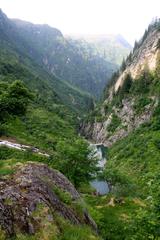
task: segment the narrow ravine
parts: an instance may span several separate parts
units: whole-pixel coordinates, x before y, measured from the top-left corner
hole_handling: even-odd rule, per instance
[[[103,144],[90,144],[92,150],[96,158],[97,156],[98,160],[98,167],[100,167],[100,171],[103,171],[104,168],[106,163],[107,159],[106,160],[105,148]],[[101,179],[101,180],[97,178],[96,178],[90,182],[91,186],[96,190],[96,194],[99,195],[106,195],[109,191],[109,186],[107,182],[105,180]]]

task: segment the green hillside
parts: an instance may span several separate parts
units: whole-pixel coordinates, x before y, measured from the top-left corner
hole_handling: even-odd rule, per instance
[[[18,31],[13,23],[1,12],[0,17],[1,24],[0,29],[1,36],[0,41],[1,50],[0,53],[0,70],[1,72],[0,79],[4,81],[12,81],[16,79],[19,79],[25,82],[27,86],[31,89],[39,92],[43,101],[48,102],[48,105],[52,105],[51,100],[59,99],[60,103],[71,109],[77,113],[83,113],[89,109],[92,104],[92,100],[89,94],[84,93],[72,86],[68,83],[58,78],[54,75],[50,73],[42,66],[38,60],[38,55],[37,55],[35,60],[30,52],[30,48],[27,41],[20,36]],[[37,51],[33,50],[34,54],[38,54]]]
[[[132,240],[160,240],[160,234],[160,39],[160,20],[157,19],[151,23],[140,41],[135,43],[134,49],[122,63],[121,67],[111,78],[109,83],[108,79],[130,47],[128,43],[120,36],[110,37],[104,36],[100,38],[88,41],[64,38],[60,31],[45,25],[36,25],[19,20],[11,20],[0,10],[0,194],[0,240]],[[104,181],[108,183],[109,193],[102,196],[99,191],[91,187],[91,180]],[[92,96],[99,97],[106,82],[107,85],[98,104],[94,102]],[[91,150],[91,143],[96,143],[97,152]],[[103,162],[104,170],[100,165],[98,158]],[[111,53],[116,46],[115,56]],[[106,165],[104,158],[106,154]]]
[[[154,70],[150,71],[148,66],[144,68],[138,77],[132,78],[130,74],[126,74],[122,84],[116,93],[115,91],[111,98],[111,90],[114,91],[115,84],[118,78],[123,73],[124,69],[120,71],[118,76],[116,75],[112,78],[110,83],[106,88],[104,104],[97,108],[92,115],[92,122],[95,119],[100,122],[104,123],[105,127],[104,131],[108,133],[108,139],[106,136],[106,144],[109,138],[115,136],[116,141],[109,142],[110,146],[106,149],[107,161],[103,174],[103,178],[109,183],[111,190],[107,196],[99,197],[94,197],[86,193],[86,198],[94,219],[96,220],[103,238],[106,239],[144,240],[149,239],[160,239],[160,171],[160,92],[160,58],[158,41],[160,21],[157,20],[148,26],[149,27],[140,41],[136,45],[133,52],[125,63],[125,69],[132,64],[132,57],[135,61],[135,52],[139,62],[142,52],[145,53],[142,49],[149,52],[151,51],[151,46],[155,46],[156,65]],[[109,117],[111,121],[105,125]],[[141,122],[137,127],[136,124],[137,121]],[[121,131],[121,135],[118,135],[119,131]],[[150,49],[147,47],[149,42]],[[122,112],[126,109],[125,114]]]
[[[42,65],[49,72],[57,76],[62,79],[64,79],[73,85],[78,87],[84,91],[86,91],[95,96],[99,96],[102,92],[106,82],[106,80],[110,78],[113,72],[117,69],[117,65],[106,60],[97,52],[93,46],[84,42],[78,41],[74,41],[70,39],[65,38],[60,31],[47,25],[37,25],[19,20],[11,20],[14,27],[27,46],[29,52],[31,57],[36,61]]]

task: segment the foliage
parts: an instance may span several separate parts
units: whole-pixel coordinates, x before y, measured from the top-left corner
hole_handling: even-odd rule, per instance
[[[94,232],[91,228],[85,225],[74,225],[70,222],[63,218],[59,216],[54,212],[50,213],[50,215],[53,214],[53,220],[48,218],[48,213],[47,215],[48,208],[40,203],[36,207],[35,211],[32,213],[38,220],[37,228],[35,234],[33,235],[18,233],[14,240],[18,240],[22,239],[26,240],[30,239],[34,240],[45,239],[51,240],[68,239],[78,240],[76,239],[84,240],[89,239],[87,240],[94,239],[96,240],[100,239]],[[10,178],[10,176],[15,170],[16,165],[22,165],[28,162],[41,162],[50,165],[50,159],[46,157],[37,154],[30,151],[22,151],[15,149],[11,149],[7,147],[0,147],[0,177]],[[79,216],[80,219],[83,214],[84,206],[82,201],[80,202],[71,198],[70,194],[59,188],[54,185],[53,189],[52,189],[57,196],[62,202]],[[6,240],[4,232],[0,230],[0,237]],[[7,198],[6,203],[9,204],[9,200]],[[4,171],[6,171],[4,177]],[[32,216],[30,215],[30,216],[32,220]]]
[[[134,81],[133,85],[132,83],[131,93],[136,95],[137,94],[142,94],[149,93],[151,86],[152,86],[154,77],[152,73],[147,69],[142,72],[140,77]]]
[[[159,172],[160,164],[159,160],[160,154],[159,146],[160,132],[153,127],[157,124],[157,120],[160,116],[159,111],[155,110],[155,114],[150,123],[145,124],[128,136],[114,144],[111,148],[107,150],[108,154],[108,158],[106,168],[103,174],[104,178],[111,184],[111,191],[107,196],[97,197],[85,192],[85,198],[88,204],[89,209],[98,226],[101,236],[105,239],[129,239],[137,240],[142,239],[159,239],[160,237],[159,211],[160,183],[160,179]]]
[[[81,183],[86,182],[87,182],[92,179],[94,174],[95,174],[98,169],[96,166],[97,162],[96,158],[90,155],[90,150],[88,145],[84,140],[80,139],[68,139],[68,142],[60,141],[57,143],[56,148],[57,153],[58,151],[58,155],[57,157],[53,156],[53,162],[51,158],[52,165],[59,170],[73,182],[75,186],[79,187]]]
[[[67,108],[74,113],[83,115],[91,106],[92,108],[93,101],[90,95],[72,86],[67,82],[63,80],[56,77],[53,73],[49,73],[48,69],[44,69],[44,63],[42,67],[40,62],[36,62],[41,58],[38,55],[29,55],[30,50],[27,42],[23,38],[19,38],[16,31],[14,24],[9,20],[5,16],[4,21],[4,25],[0,27],[1,34],[0,45],[1,49],[0,54],[0,81],[12,83],[14,81],[18,79],[25,83],[26,86],[33,91],[36,95],[36,101],[47,108],[52,109],[53,104],[63,105]],[[4,41],[1,41],[5,35],[6,36]],[[30,46],[33,52],[33,46]],[[10,31],[7,30],[10,29]]]
[[[132,200],[118,197],[116,199],[112,194],[108,194],[110,195],[99,197],[94,197],[90,195],[85,195],[85,200],[87,201],[90,213],[95,220],[98,226],[99,232],[103,239],[114,240],[124,239],[128,240],[133,239],[134,230],[131,227],[132,222],[133,224],[132,218],[132,214],[137,211],[139,211],[140,207],[135,204]],[[112,199],[114,201],[114,205],[110,207],[109,203],[110,203]]]
[[[42,67],[40,62],[36,62],[39,60],[33,49],[33,55],[28,53],[30,52],[30,48],[28,44],[30,44],[39,50],[43,52],[44,49],[39,49],[43,46],[37,45],[41,42],[38,41],[36,46],[26,42],[19,34],[15,31],[16,27],[10,21],[6,16],[3,16],[4,26],[9,26],[4,29],[0,28],[2,39],[5,34],[6,38],[5,40],[0,42],[1,49],[0,54],[0,95],[3,96],[3,109],[5,105],[5,122],[1,122],[0,131],[2,137],[9,137],[11,140],[36,147],[52,155],[56,158],[60,158],[61,152],[56,145],[61,142],[66,145],[69,139],[74,139],[75,143],[79,138],[76,132],[77,122],[80,120],[78,116],[82,117],[88,110],[93,107],[93,101],[89,94],[83,92],[72,86],[68,83],[59,79],[45,69]],[[29,101],[31,89],[34,93],[34,101]],[[28,88],[28,92],[21,82],[14,81],[19,78]],[[78,152],[78,145],[75,144],[73,148]],[[44,161],[49,164],[52,165],[46,158]],[[1,111],[1,116],[4,117],[4,112]],[[50,28],[45,31],[50,32],[51,28]],[[55,32],[55,39],[57,36],[57,32]],[[21,156],[20,152],[16,157]],[[9,114],[13,116],[15,117],[9,117]],[[13,41],[10,42],[11,37]],[[11,30],[13,31],[11,36]]]
[[[125,60],[123,60],[123,61],[120,68],[121,71],[118,71],[114,74],[113,74],[111,78],[106,85],[104,92],[104,99],[106,99],[107,98],[111,87],[113,86],[120,75],[126,68],[126,66],[130,65],[132,62],[132,61],[134,54],[135,51],[140,48],[146,39],[149,33],[155,30],[158,30],[159,32],[160,26],[160,19],[156,18],[155,18],[148,27],[148,29],[146,29],[142,38],[137,42],[136,40],[133,49]],[[128,82],[129,83],[125,84],[125,80],[123,85],[128,85],[123,88],[128,88],[128,92],[127,90],[126,93],[134,91],[133,92],[135,93],[148,92],[149,88],[149,85],[153,78],[152,73],[149,72],[147,66],[145,66],[145,68],[142,74],[137,80],[138,83],[134,83],[137,82],[135,81],[132,83],[131,82],[128,77],[129,77],[127,74]],[[158,39],[157,48],[159,48],[159,41]],[[119,93],[121,92],[119,88]],[[136,86],[136,90],[135,88]],[[125,93],[125,89],[124,90]]]
[[[60,227],[61,232],[61,236],[58,238],[61,240],[93,240],[100,240],[102,239],[95,234],[89,227],[83,225],[79,226],[68,223],[70,222],[64,221],[59,215],[58,217],[57,215],[56,220],[61,228]]]
[[[110,149],[109,154],[109,159],[107,164],[107,168],[105,172],[106,177],[114,186],[118,187],[113,189],[114,196],[117,196],[117,190],[119,192],[118,196],[123,198],[127,196],[124,193],[124,187],[127,194],[128,198],[134,199],[135,197],[144,203],[145,207],[138,211],[132,213],[133,222],[128,226],[133,231],[133,239],[146,239],[154,237],[158,239],[159,235],[158,228],[160,227],[158,221],[159,214],[157,210],[159,190],[159,181],[157,181],[159,174],[158,170],[159,168],[159,132],[152,130],[152,126],[145,125],[124,139],[118,142]],[[133,186],[130,189],[130,184]],[[153,122],[156,120],[154,118]],[[133,187],[134,182],[134,189]]]
[[[32,60],[34,64],[38,64],[42,69],[40,70],[46,73],[48,72],[50,76],[56,80],[57,85],[59,85],[59,78],[64,80],[70,84],[65,84],[63,87],[69,88],[70,85],[74,85],[75,87],[79,87],[82,91],[86,91],[95,96],[100,96],[106,81],[117,68],[116,64],[106,60],[97,50],[93,45],[84,41],[74,40],[65,38],[59,30],[46,25],[38,25],[18,20],[9,20],[3,13],[3,23],[0,28],[2,41],[1,46],[6,51],[10,50],[15,51],[18,57],[18,62],[30,64]],[[68,101],[71,101],[70,97],[66,95]],[[128,52],[124,46],[124,51]],[[56,89],[56,85],[54,82],[54,86]],[[99,83],[99,87],[97,87],[97,83]],[[121,59],[123,56],[123,51],[122,53]],[[67,89],[71,91],[73,89]],[[54,75],[59,77],[54,77]]]
[[[96,197],[85,193],[85,197],[88,203],[92,216],[98,225],[101,234],[104,239],[119,239],[119,235],[123,239],[132,239],[136,240],[143,239],[160,239],[159,208],[159,198],[160,194],[159,189],[160,184],[159,179],[159,172],[160,164],[159,160],[160,154],[160,131],[160,115],[159,86],[159,60],[154,74],[146,71],[137,79],[132,84],[129,91],[126,91],[123,97],[131,99],[134,98],[135,102],[133,106],[137,114],[142,113],[148,104],[155,104],[155,100],[151,97],[155,95],[157,104],[150,122],[143,124],[140,128],[133,132],[123,139],[114,144],[108,151],[108,158],[106,168],[103,173],[103,177],[107,180],[111,187],[111,191],[109,195],[102,197]],[[110,105],[107,105],[107,114],[114,114],[110,110],[120,98],[120,94],[118,92]]]
[[[124,82],[123,80],[123,84],[120,88],[119,93],[123,98],[125,94],[129,93],[130,89],[132,85],[132,81],[133,81],[130,74],[127,74],[125,77]]]
[[[123,59],[120,69],[122,72],[126,69],[126,64],[125,59]]]
[[[108,151],[108,157],[106,167],[103,173],[103,176],[111,187],[111,192],[106,196],[100,197],[96,197],[88,193],[84,192],[90,211],[98,226],[103,239],[118,239],[133,240],[160,239],[160,211],[159,207],[160,191],[160,174],[159,176],[160,163],[159,159],[160,155],[160,100],[160,57],[158,53],[157,60],[157,66],[154,72],[150,72],[147,65],[144,70],[138,78],[133,81],[129,75],[120,89],[114,94],[112,102],[109,101],[104,103],[106,115],[114,114],[114,109],[121,110],[122,100],[127,99],[134,103],[133,108],[135,114],[142,114],[149,104],[151,105],[152,117],[150,121],[142,125],[137,129],[121,140],[117,141]],[[125,63],[129,64],[131,61],[135,51],[142,45],[150,31],[159,30],[159,21],[156,21],[150,25],[140,42],[136,42],[134,50],[127,59]],[[107,97],[108,97],[118,77],[117,73],[117,78],[113,79],[106,92]]]
[[[54,186],[53,190],[54,192],[59,198],[63,203],[67,204],[71,204],[72,202],[72,201],[71,197],[69,193],[64,191],[61,189],[55,186]]]
[[[24,115],[25,113],[30,100],[33,99],[33,96],[29,91],[24,85],[22,82],[17,80],[18,81],[14,81],[12,84],[8,85],[1,83],[0,86],[0,120],[2,121],[8,114],[15,115]]]
[[[118,129],[116,128],[120,126],[121,122],[121,120],[117,115],[113,114],[112,115],[111,123],[108,125],[107,130],[112,133],[116,131],[114,130]]]
[[[110,87],[112,87],[115,83],[119,75],[119,71],[117,71],[114,73],[113,74],[111,77],[111,78],[106,85],[105,89],[104,90],[103,99],[104,99],[108,98],[109,94]]]
[[[132,48],[130,44],[120,35],[102,35],[104,36],[98,35],[100,36],[93,36],[93,39],[92,36],[87,37],[85,36],[84,35],[85,40],[91,44],[95,50],[95,51],[97,50],[100,55],[108,61],[117,65],[120,66],[123,60],[127,55]]]
[[[94,234],[93,234],[89,228],[85,227],[73,226],[74,225],[70,226],[65,226],[64,232],[62,238],[61,236],[60,240],[69,240],[67,239],[72,240],[98,240],[98,239],[100,240],[100,238]]]
[[[139,47],[141,47],[144,42],[146,39],[149,33],[155,30],[158,30],[159,32],[160,26],[160,19],[156,18],[154,19],[153,19],[151,23],[150,23],[148,27],[145,31],[142,37],[138,42],[136,40],[135,42],[133,50],[133,54]]]
[[[139,97],[135,102],[133,107],[135,111],[136,114],[139,114],[143,112],[146,106],[152,103],[152,99],[147,97],[148,96],[141,96],[143,97]]]

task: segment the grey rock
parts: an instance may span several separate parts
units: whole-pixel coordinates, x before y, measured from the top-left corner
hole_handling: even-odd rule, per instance
[[[0,225],[7,235],[11,237],[15,235],[17,230],[24,233],[33,234],[37,231],[36,219],[32,213],[35,211],[39,203],[41,203],[45,206],[50,209],[50,212],[55,212],[59,215],[68,220],[73,224],[87,224],[91,226],[96,230],[96,225],[89,215],[85,209],[83,213],[82,211],[83,217],[82,219],[77,212],[73,210],[71,206],[66,205],[59,197],[54,190],[55,187],[64,191],[68,193],[73,201],[78,201],[81,199],[79,194],[69,180],[62,174],[58,171],[48,168],[48,166],[44,164],[34,163],[28,163],[16,167],[16,172],[8,179],[1,179],[0,190]],[[50,222],[53,217],[49,212],[47,218]]]

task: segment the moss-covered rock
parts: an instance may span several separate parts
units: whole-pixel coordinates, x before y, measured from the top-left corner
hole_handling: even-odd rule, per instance
[[[19,239],[20,235],[22,240],[22,235],[27,234],[36,237],[32,239],[58,239],[52,236],[59,236],[63,235],[63,230],[59,224],[59,219],[62,219],[63,223],[69,226],[76,225],[81,228],[92,227],[91,233],[93,229],[96,230],[96,225],[89,215],[83,204],[80,196],[78,192],[65,176],[58,171],[48,168],[48,166],[44,164],[30,162],[25,164],[19,164],[15,165],[14,173],[5,178],[1,177],[0,188],[0,225],[2,230],[2,234],[10,237],[15,236]],[[77,208],[73,206],[78,205],[82,202],[82,208]]]

